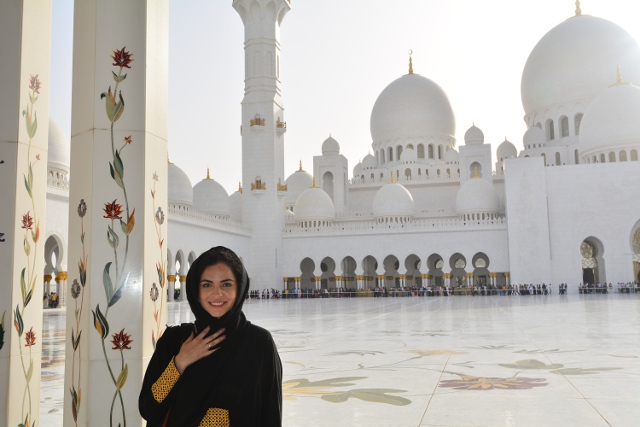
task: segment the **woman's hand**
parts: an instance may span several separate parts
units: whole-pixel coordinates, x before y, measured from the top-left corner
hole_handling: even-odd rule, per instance
[[[206,336],[210,329],[208,325],[201,333],[194,337],[193,331],[187,340],[183,343],[179,352],[174,358],[174,362],[179,373],[182,375],[184,371],[188,366],[205,357],[208,356],[217,350],[213,348],[225,339],[224,328],[219,330],[212,335],[207,337]]]

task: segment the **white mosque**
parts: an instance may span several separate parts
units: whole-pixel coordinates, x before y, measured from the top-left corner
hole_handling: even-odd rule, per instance
[[[241,185],[231,195],[209,174],[194,186],[180,167],[168,161],[168,235],[169,295],[185,279],[191,261],[212,245],[229,246],[244,258],[255,289],[315,289],[341,287],[367,290],[377,286],[397,286],[546,283],[614,283],[638,280],[640,273],[640,120],[640,59],[640,46],[622,27],[604,19],[577,13],[547,32],[532,50],[522,74],[521,91],[525,128],[521,153],[506,139],[494,153],[479,127],[471,126],[460,141],[455,134],[455,106],[450,104],[445,88],[414,70],[410,60],[407,73],[387,85],[371,108],[371,152],[353,166],[340,152],[340,143],[331,137],[322,142],[307,172],[302,165],[289,177],[284,176],[284,137],[287,129],[280,88],[280,41],[265,31],[280,23],[291,4],[278,0],[279,13],[274,14],[267,2],[233,1],[245,25],[246,85],[242,108],[243,171]],[[67,264],[69,195],[67,175],[70,168],[69,143],[57,124],[50,122],[45,257],[46,291],[54,289],[53,276],[65,283]]]

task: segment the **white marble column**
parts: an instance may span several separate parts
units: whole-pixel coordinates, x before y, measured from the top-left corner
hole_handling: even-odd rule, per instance
[[[0,270],[3,274],[0,311],[0,426],[39,425],[43,306],[44,241],[49,109],[50,75],[50,49],[52,0],[34,1],[14,0],[3,1],[0,7],[0,173],[2,201],[0,205]]]
[[[170,302],[174,301],[175,285],[176,280],[176,276],[174,275],[168,275],[167,278],[168,283],[168,287],[167,300]]]
[[[167,256],[166,252],[167,166],[168,26],[168,0],[82,0],[74,3],[73,85],[69,235],[69,265],[80,265],[71,274],[73,284],[68,304],[66,347],[64,426],[140,426],[144,424],[139,414],[137,401],[146,367],[166,323]]]

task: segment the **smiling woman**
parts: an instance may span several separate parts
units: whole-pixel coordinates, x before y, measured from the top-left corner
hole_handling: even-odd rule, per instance
[[[249,289],[249,279],[242,263],[234,252],[224,247],[215,247],[204,253],[193,262],[187,277],[187,297],[196,322],[167,328],[157,346],[146,372],[139,400],[140,413],[148,422],[147,426],[280,426],[282,417],[282,365],[274,342],[269,332],[249,322],[241,311]]]

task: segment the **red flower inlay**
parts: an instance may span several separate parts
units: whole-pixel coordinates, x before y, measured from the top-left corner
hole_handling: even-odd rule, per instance
[[[36,336],[34,330],[33,332],[33,328],[32,328],[26,333],[25,338],[26,342],[25,347],[30,347],[36,344]]]
[[[118,66],[121,68],[131,68],[129,64],[133,61],[132,54],[129,52],[125,51],[126,46],[119,50],[114,50],[112,56],[111,56],[114,61],[113,66]]]
[[[122,209],[122,205],[116,203],[117,198],[116,200],[115,200],[111,203],[105,203],[105,207],[103,209],[106,215],[102,217],[109,219],[115,220],[116,219],[121,219],[120,215],[123,213]]]
[[[29,88],[33,90],[34,92],[39,94],[41,83],[38,78],[38,74],[34,75],[36,76],[30,76],[30,81]]]
[[[112,349],[117,349],[121,351],[125,349],[131,349],[129,346],[132,342],[130,335],[125,333],[124,328],[118,333],[114,333],[112,341],[111,341],[114,346]]]
[[[28,230],[31,230],[33,225],[33,219],[30,215],[30,211],[28,212],[22,216],[22,224],[21,228]]]
[[[132,143],[132,136],[130,135],[124,138],[125,143],[130,144]]]

